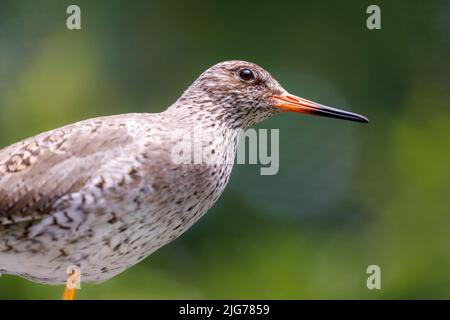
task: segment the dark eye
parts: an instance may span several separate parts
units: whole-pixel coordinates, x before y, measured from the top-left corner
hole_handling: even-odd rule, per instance
[[[245,68],[239,71],[239,76],[242,80],[247,81],[251,81],[255,80],[255,76],[253,71],[249,69]]]

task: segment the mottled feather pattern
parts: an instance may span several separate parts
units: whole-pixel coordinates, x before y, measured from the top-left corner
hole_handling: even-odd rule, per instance
[[[171,107],[159,114],[127,114],[90,119],[37,135],[0,150],[0,272],[20,275],[34,281],[52,284],[64,283],[67,277],[66,268],[71,264],[81,266],[83,281],[104,281],[125,270],[176,238],[200,218],[221,195],[229,179],[238,141],[236,129],[244,129],[278,112],[264,101],[268,94],[285,92],[262,68],[248,62],[232,61],[216,65],[201,75]],[[217,159],[214,163],[176,164],[171,160],[171,151],[179,138],[172,133],[182,128],[190,135],[198,123],[222,138],[220,143],[213,139],[203,146],[210,156]],[[252,68],[257,74],[259,83],[251,86],[237,78],[236,73],[242,67]]]

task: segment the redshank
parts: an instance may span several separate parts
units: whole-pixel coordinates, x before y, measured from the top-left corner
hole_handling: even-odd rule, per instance
[[[15,274],[37,282],[49,284],[64,284],[67,279],[67,268],[74,265],[80,269],[82,282],[101,282],[109,279],[139,262],[161,247],[178,237],[191,226],[214,204],[225,188],[232,169],[238,141],[238,129],[245,129],[275,114],[287,111],[312,114],[361,122],[368,122],[367,117],[329,107],[289,94],[267,71],[252,63],[241,61],[227,61],[215,65],[201,74],[176,102],[162,113],[126,114],[89,119],[37,135],[0,150],[0,273]],[[181,139],[173,133],[182,129],[189,135],[199,123],[221,139],[212,139],[203,145],[204,154],[216,161],[193,163],[177,163],[173,161],[173,148]],[[74,288],[66,289],[65,297],[73,298]]]

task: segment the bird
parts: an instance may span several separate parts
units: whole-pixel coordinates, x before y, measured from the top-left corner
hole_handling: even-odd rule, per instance
[[[218,63],[202,73],[170,107],[159,113],[132,113],[92,118],[39,134],[6,147],[0,150],[0,273],[17,275],[35,282],[53,285],[66,284],[63,298],[70,300],[75,298],[75,288],[68,286],[68,278],[75,273],[67,271],[70,266],[80,269],[79,276],[82,282],[104,282],[136,264],[175,239],[188,229],[212,207],[225,189],[231,173],[239,139],[239,130],[244,130],[272,116],[285,112],[303,113],[367,123],[368,119],[362,115],[326,106],[288,93],[265,69],[251,62],[232,60]],[[199,161],[194,163],[174,161],[174,152],[185,136],[190,136],[199,125],[212,135],[210,140],[201,143],[203,155],[210,161]]]

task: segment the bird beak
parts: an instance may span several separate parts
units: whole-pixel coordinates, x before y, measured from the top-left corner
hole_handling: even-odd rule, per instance
[[[360,122],[368,123],[370,121],[365,117],[358,114],[322,105],[293,95],[287,94],[272,96],[274,102],[273,107],[283,109],[281,110],[300,113],[304,113],[316,115],[353,121]]]

